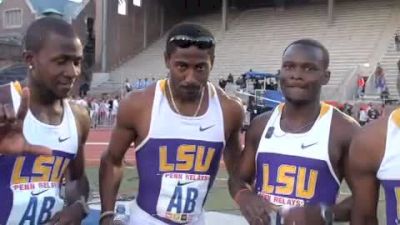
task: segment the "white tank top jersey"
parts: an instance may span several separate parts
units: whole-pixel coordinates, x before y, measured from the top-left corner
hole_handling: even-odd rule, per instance
[[[280,126],[281,117],[284,103],[275,108],[264,130],[257,150],[256,161],[256,190],[259,195],[273,204],[284,208],[296,206],[303,206],[307,204],[315,204],[324,203],[328,205],[335,205],[340,183],[332,167],[329,156],[329,137],[333,111],[336,110],[331,106],[321,102],[320,114],[310,130],[304,133],[287,133],[282,130]],[[282,224],[281,217],[274,212],[271,216],[272,224]]]
[[[78,136],[75,118],[67,100],[64,100],[64,114],[61,124],[57,125],[51,125],[45,124],[36,119],[29,110],[27,114],[23,126],[23,133],[28,142],[33,144],[45,146],[53,150],[53,156],[40,156],[26,153],[18,156],[4,155],[0,155],[0,191],[1,195],[0,206],[0,224],[5,225],[29,225],[44,224],[49,221],[52,216],[63,208],[64,202],[60,195],[60,186],[63,175],[71,160],[75,158],[78,147]],[[12,98],[13,105],[15,112],[17,112],[21,101],[21,86],[17,83],[11,83],[7,87]]]
[[[139,189],[136,203],[131,215],[131,225],[170,224],[193,224],[200,225],[204,224],[204,212],[203,207],[209,191],[217,174],[221,157],[225,144],[224,124],[222,110],[216,89],[211,83],[207,83],[209,100],[208,108],[205,114],[195,117],[183,116],[174,112],[171,108],[166,95],[166,80],[157,81],[153,103],[149,133],[145,139],[136,149],[137,166],[139,177]]]
[[[396,109],[396,110],[392,112],[389,118],[387,125],[387,131],[385,152],[379,169],[377,173],[377,177],[380,181],[385,191],[386,207],[386,211],[387,225],[400,225],[400,109]]]

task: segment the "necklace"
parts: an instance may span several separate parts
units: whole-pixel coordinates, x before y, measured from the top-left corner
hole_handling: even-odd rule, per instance
[[[178,108],[175,102],[173,93],[171,89],[170,81],[168,78],[167,83],[169,92],[171,97],[171,101],[174,109],[177,113],[183,115]],[[203,99],[204,94],[205,90],[205,87],[203,87],[201,92],[201,96],[196,110],[192,117],[196,117],[198,114],[200,110]]]

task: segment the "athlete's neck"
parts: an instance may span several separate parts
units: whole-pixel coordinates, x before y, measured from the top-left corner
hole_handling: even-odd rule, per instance
[[[174,89],[172,85],[168,87],[169,92],[168,90],[171,105],[178,114],[181,114],[185,116],[197,116],[202,114],[204,110],[204,106],[203,102],[208,102],[203,100],[208,98],[207,91],[208,91],[207,86],[203,87],[200,88],[200,92],[196,93],[191,96],[186,96],[180,93]],[[169,81],[167,85],[171,84]]]
[[[319,101],[315,101],[305,104],[293,104],[289,102],[286,102],[283,109],[281,119],[281,121],[284,121],[283,125],[284,124],[291,127],[296,128],[303,126],[306,126],[308,123],[311,126],[319,114],[320,112],[320,103]]]
[[[30,90],[30,103],[29,107],[32,114],[40,121],[47,124],[57,125],[61,122],[63,115],[63,106],[62,99],[57,98],[56,96],[39,85],[32,79],[28,77],[27,82],[26,81],[27,86]]]
[[[26,83],[27,86],[30,90],[30,98],[31,104],[35,104],[40,105],[44,107],[50,107],[56,105],[60,106],[61,101],[62,100],[58,98],[52,93],[44,87],[39,84],[33,79],[28,76]]]

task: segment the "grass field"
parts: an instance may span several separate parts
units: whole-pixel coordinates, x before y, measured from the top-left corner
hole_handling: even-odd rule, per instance
[[[230,196],[228,192],[227,185],[227,176],[226,171],[221,169],[218,175],[213,187],[210,192],[205,207],[207,211],[216,211],[225,213],[236,214],[240,214],[239,210],[238,210]],[[127,168],[124,172],[124,177],[119,190],[119,196],[132,196],[137,192],[138,180],[137,172],[135,168]],[[92,167],[86,170],[88,176],[90,181],[91,186],[92,194],[95,198],[98,198],[98,189],[99,185],[98,178],[98,168]],[[385,218],[384,195],[382,190],[381,192],[378,212],[380,224],[386,224]],[[350,195],[350,191],[347,185],[342,185],[341,190],[341,194],[338,198],[342,199]],[[349,223],[337,223],[334,225],[343,225]]]

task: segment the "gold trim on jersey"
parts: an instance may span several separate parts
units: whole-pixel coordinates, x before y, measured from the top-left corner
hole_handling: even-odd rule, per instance
[[[398,127],[400,127],[400,108],[397,109],[392,112],[391,120],[395,123],[395,125]]]

